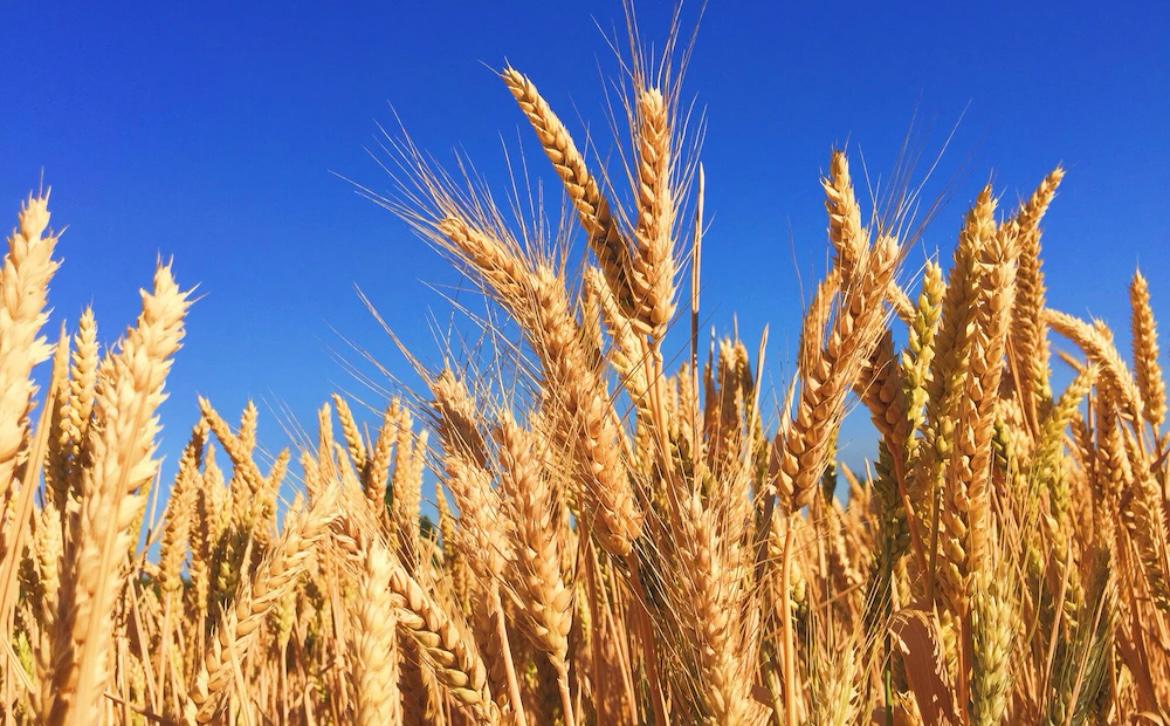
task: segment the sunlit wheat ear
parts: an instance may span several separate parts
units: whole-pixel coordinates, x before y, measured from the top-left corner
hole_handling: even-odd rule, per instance
[[[885,439],[900,450],[908,437],[910,426],[903,373],[895,357],[892,335],[888,330],[882,337],[866,362],[855,386],[855,391],[870,411],[874,424]]]
[[[1099,374],[1099,368],[1095,365],[1090,365],[1081,370],[1052,407],[1042,425],[1033,456],[1034,475],[1036,484],[1049,489],[1050,515],[1062,524],[1072,504],[1070,478],[1063,468],[1061,453],[1065,443],[1065,431],[1072,422],[1080,406],[1096,382]]]
[[[430,382],[435,413],[444,451],[445,484],[452,493],[460,512],[455,542],[478,576],[488,600],[486,610],[490,616],[472,620],[491,634],[486,659],[498,698],[509,692],[512,708],[520,717],[523,713],[522,698],[519,693],[500,594],[504,570],[514,558],[513,535],[502,502],[501,491],[493,486],[486,444],[479,430],[477,405],[464,383],[447,368]]]
[[[825,206],[829,216],[829,237],[835,253],[834,266],[845,277],[851,276],[862,255],[867,236],[862,224],[860,207],[856,198],[847,158],[842,151],[834,151],[831,158],[829,177],[821,180],[825,196]]]
[[[964,398],[971,375],[973,350],[982,332],[976,328],[981,290],[980,256],[995,236],[994,205],[990,187],[985,187],[968,213],[961,232],[946,285],[925,395],[927,418],[921,454],[913,473],[913,498],[922,508],[916,515],[923,523],[927,560],[916,564],[929,568],[917,581],[929,592],[941,581],[946,592],[947,604],[962,612],[966,601],[964,581],[966,556],[965,542],[969,532],[966,520],[971,504],[961,483],[970,477],[957,480],[952,463],[956,457],[955,434],[967,409]],[[961,511],[950,508],[955,501],[962,505]],[[940,497],[951,496],[954,502],[942,502]],[[955,488],[948,488],[948,480],[958,482]],[[982,508],[982,501],[973,506]]]
[[[1112,342],[1111,338],[1095,326],[1068,314],[1048,309],[1044,318],[1054,330],[1077,344],[1090,360],[1100,365],[1102,381],[1105,385],[1103,393],[1132,422],[1142,421],[1143,415],[1143,400],[1140,389],[1131,371]]]
[[[509,533],[505,528],[507,521],[502,515],[499,491],[492,486],[492,475],[488,468],[486,445],[476,423],[479,418],[475,403],[465,385],[448,369],[444,369],[431,383],[434,408],[444,452],[444,481],[460,512],[459,529],[460,543],[466,556],[476,569],[480,577],[487,581],[498,581],[511,554]]]
[[[390,553],[381,543],[375,542],[369,547],[361,582],[361,594],[358,604],[358,626],[356,654],[357,723],[361,726],[382,726],[402,723],[401,696],[399,690],[399,652],[397,646],[396,619],[390,583],[393,572],[393,563]]]
[[[360,431],[347,402],[340,394],[333,394],[332,400],[340,421],[345,442],[354,466],[358,471],[364,470],[367,462],[367,450]]]
[[[525,615],[520,619],[533,641],[547,656],[556,674],[563,716],[568,724],[574,721],[569,678],[568,638],[573,619],[573,582],[566,583],[564,560],[576,556],[574,543],[562,534],[561,522],[566,514],[562,499],[564,494],[554,490],[549,471],[541,464],[547,461],[550,444],[536,432],[527,430],[516,424],[509,414],[503,413],[496,431],[501,469],[501,485],[504,495],[504,510],[512,520],[511,529],[515,534],[515,556],[509,575],[514,590],[518,593]]]
[[[200,466],[207,431],[203,426],[197,426],[181,455],[178,472],[169,498],[159,558],[159,573],[162,589],[170,595],[181,592],[183,586],[182,573],[183,563],[188,549],[191,523],[195,516],[195,504],[201,482]]]
[[[964,613],[972,590],[971,578],[985,568],[991,528],[991,493],[988,487],[991,462],[991,440],[1015,289],[1017,246],[1014,231],[1007,229],[996,230],[991,215],[994,207],[981,204],[971,234],[982,236],[977,254],[978,276],[973,303],[975,309],[969,345],[970,370],[963,392],[959,398],[956,457],[946,484],[947,496],[952,497],[942,521],[945,532],[943,550],[950,566],[942,569],[948,587],[956,585],[949,579],[957,569],[965,580],[963,590],[950,593],[956,612]]]
[[[362,474],[362,486],[371,507],[378,515],[386,529],[390,529],[387,514],[387,490],[389,482],[391,461],[397,439],[397,430],[401,422],[401,401],[395,397],[387,406],[383,413],[381,423]]]
[[[580,469],[576,478],[585,517],[596,522],[595,531],[605,549],[625,557],[640,530],[642,516],[635,501],[629,477],[622,464],[621,432],[609,410],[609,397],[605,383],[592,368],[569,303],[563,278],[544,262],[530,267],[500,242],[455,218],[440,221],[443,242],[472,266],[516,320],[539,359],[546,379],[543,394],[561,419],[556,428],[559,444],[571,452]]]
[[[97,717],[104,688],[110,675],[108,657],[113,635],[109,613],[125,573],[125,557],[137,534],[133,529],[145,500],[144,488],[155,475],[157,464],[153,456],[159,424],[155,411],[165,398],[163,385],[184,332],[183,322],[189,303],[188,294],[179,289],[168,265],[156,269],[153,292],[142,292],[142,311],[135,326],[128,331],[118,350],[110,354],[106,377],[99,381],[95,406],[96,427],[92,427],[89,440],[94,464],[83,475],[79,508],[70,517],[65,580],[53,644],[52,677],[45,685],[53,691],[47,716],[52,722],[89,723]]]
[[[596,256],[600,267],[615,297],[627,315],[634,317],[635,297],[630,279],[631,256],[629,246],[621,234],[596,180],[588,170],[583,156],[577,149],[569,133],[530,80],[514,68],[506,68],[500,75],[534,130],[545,152],[563,183],[569,198],[577,210],[580,222],[588,237],[590,247]]]
[[[486,669],[473,640],[445,611],[426,594],[415,580],[398,566],[391,571],[389,586],[398,599],[398,622],[401,632],[415,643],[440,683],[458,707],[478,723],[493,724],[499,721],[500,716],[488,687]]]
[[[921,524],[909,518],[913,504],[909,497],[909,469],[911,457],[909,446],[913,433],[908,392],[908,374],[896,357],[892,333],[887,329],[864,365],[854,386],[854,392],[869,410],[871,419],[881,436],[874,487],[877,491],[879,512],[883,522],[882,533],[886,555],[896,562],[906,550],[908,534],[912,528],[915,549],[921,551]],[[878,584],[878,591],[884,593],[889,584],[887,579]],[[884,578],[891,573],[882,572]]]
[[[998,564],[987,568],[976,577],[972,607],[973,652],[972,665],[973,679],[971,697],[972,724],[989,726],[1001,723],[1008,706],[1008,699],[1012,685],[1013,652],[1015,645],[1017,625],[1016,604],[1011,593],[1012,578],[1007,567]]]
[[[253,458],[246,431],[241,431],[244,436],[233,433],[229,425],[212,406],[208,399],[200,398],[199,403],[203,418],[210,430],[220,442],[231,461],[233,466],[233,480],[246,487],[247,495],[256,497],[262,486],[263,476]],[[251,504],[246,496],[237,497],[237,505],[241,507]],[[249,509],[242,517],[250,517],[251,513]]]
[[[905,376],[905,387],[908,409],[907,414],[910,425],[910,438],[906,441],[908,462],[915,462],[919,443],[915,436],[924,421],[928,379],[935,353],[935,340],[942,312],[942,306],[946,287],[941,266],[933,261],[926,264],[913,320],[909,327],[905,349],[901,357],[902,370]],[[919,509],[917,500],[912,498],[916,510]]]
[[[88,433],[93,411],[99,361],[99,351],[96,322],[92,307],[86,307],[78,322],[78,328],[73,340],[69,377],[69,397],[61,427],[63,439],[62,444],[69,458],[68,481],[59,481],[58,501],[63,504],[69,496],[76,498],[80,491],[82,473],[89,464],[91,455]],[[63,491],[67,484],[69,490]]]
[[[0,274],[0,405],[0,494],[6,507],[11,495],[18,454],[25,434],[30,399],[36,390],[30,376],[35,365],[48,359],[52,350],[40,331],[47,320],[46,302],[49,282],[59,265],[52,257],[57,241],[57,235],[46,233],[49,224],[48,193],[36,197],[30,196],[22,205],[17,226],[8,237],[8,247]]]
[[[561,506],[540,463],[548,444],[520,426],[505,413],[495,433],[500,447],[501,485],[505,499],[504,508],[511,519],[517,545],[515,566],[517,586],[527,604],[533,638],[548,655],[559,671],[567,669],[568,632],[572,621],[572,592],[565,587],[561,567],[559,525]]]
[[[391,516],[392,528],[398,539],[398,551],[400,560],[409,571],[415,568],[421,555],[421,534],[419,522],[422,484],[428,450],[429,432],[425,430],[415,434],[413,430],[413,418],[407,410],[403,408],[398,425],[395,462],[392,477],[392,497]]]
[[[1155,427],[1160,427],[1164,422],[1166,411],[1166,387],[1159,361],[1159,349],[1155,319],[1151,304],[1148,283],[1139,270],[1134,276],[1130,288],[1130,297],[1132,316],[1133,359],[1138,388],[1141,395],[1146,420]]]
[[[1052,396],[1049,384],[1049,347],[1044,316],[1046,305],[1046,292],[1041,260],[1041,230],[1039,226],[1064,176],[1063,168],[1057,167],[1041,183],[1029,198],[1022,204],[1013,221],[1017,226],[1020,251],[1016,298],[1012,315],[1011,341],[1011,353],[1015,363],[1016,376],[1026,410],[1034,417],[1039,414]]]
[[[725,541],[726,527],[734,527],[724,519],[723,508],[735,508],[735,502],[714,501],[704,508],[697,492],[680,502],[681,514],[671,532],[677,539],[678,567],[665,573],[675,581],[665,585],[676,601],[681,636],[691,651],[689,667],[694,670],[701,714],[716,722],[735,723],[755,718],[757,710],[751,699],[744,677],[754,659],[751,628],[756,612],[750,601],[744,599],[745,550],[734,541]]]
[[[813,672],[809,685],[812,715],[810,723],[839,724],[857,722],[858,708],[857,680],[859,668],[857,646],[854,642],[845,644],[831,652],[818,653],[812,668]]]
[[[643,516],[635,500],[628,472],[623,463],[622,439],[624,435],[612,415],[606,383],[587,367],[576,331],[576,324],[569,310],[563,283],[552,269],[542,265],[531,276],[533,315],[538,333],[535,342],[546,373],[544,396],[558,419],[554,429],[560,445],[572,452],[578,468],[575,478],[580,489],[578,499],[603,547],[618,557],[628,554],[641,528]]]
[[[884,315],[881,306],[895,272],[899,256],[897,243],[893,238],[882,237],[866,252],[853,277],[841,280],[842,289],[833,320],[824,339],[818,316],[807,318],[802,340],[812,341],[803,347],[810,353],[802,356],[799,369],[800,391],[795,414],[784,440],[780,468],[783,488],[790,493],[789,508],[794,511],[808,504],[831,455],[830,443],[844,414],[845,398],[877,342],[884,326]]]
[[[674,165],[669,103],[657,89],[640,91],[637,101],[638,118],[637,219],[635,234],[637,246],[630,269],[637,309],[635,321],[641,333],[650,335],[656,340],[661,340],[675,309],[675,291],[673,245],[675,206],[675,192],[673,188]]]
[[[650,374],[635,326],[621,310],[605,283],[601,272],[594,266],[586,270],[584,282],[591,299],[596,300],[601,318],[611,344],[608,352],[609,362],[618,373],[625,389],[637,405],[645,410],[649,405]]]

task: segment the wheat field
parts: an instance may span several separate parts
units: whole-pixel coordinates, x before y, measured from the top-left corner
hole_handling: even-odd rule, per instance
[[[0,706],[6,723],[103,724],[835,724],[1166,723],[1170,718],[1170,502],[1166,399],[1150,290],[1139,271],[1130,285],[1132,350],[1118,350],[1108,326],[1047,307],[1042,252],[1042,220],[1065,175],[1056,167],[1013,209],[989,186],[971,202],[952,256],[907,269],[912,234],[906,204],[890,215],[866,208],[844,151],[832,151],[823,183],[830,265],[798,322],[799,343],[792,381],[782,392],[763,390],[765,342],[700,334],[705,182],[671,44],[658,58],[634,51],[616,110],[629,149],[607,161],[584,151],[527,74],[509,66],[498,73],[563,185],[564,220],[520,219],[469,171],[445,172],[403,135],[384,147],[398,190],[388,197],[368,193],[462,271],[493,313],[476,319],[495,353],[485,362],[460,354],[459,340],[444,340],[445,366],[417,369],[425,385],[391,399],[370,426],[341,394],[320,407],[314,444],[267,459],[257,453],[258,408],[249,404],[236,421],[203,398],[172,482],[160,480],[158,409],[193,299],[179,261],[158,266],[136,322],[111,343],[88,309],[53,341],[46,324],[59,247],[45,192],[22,204],[0,273],[0,614]],[[836,437],[845,415],[862,406],[877,432],[867,466],[854,471],[840,461]]]

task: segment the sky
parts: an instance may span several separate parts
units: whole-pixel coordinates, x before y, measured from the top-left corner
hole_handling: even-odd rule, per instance
[[[589,133],[602,156],[615,148],[605,113],[605,88],[619,68],[606,38],[625,27],[620,0],[591,3],[430,1],[395,3],[12,3],[5,10],[7,31],[0,53],[7,102],[0,128],[0,194],[13,225],[19,200],[43,182],[53,187],[54,226],[69,226],[58,248],[64,263],[52,286],[53,319],[73,325],[86,303],[95,307],[104,343],[113,342],[137,314],[137,288],[149,285],[156,258],[173,259],[176,277],[200,292],[171,377],[160,452],[173,463],[197,416],[196,395],[206,395],[230,419],[252,398],[261,406],[261,443],[272,451],[287,444],[281,411],[306,424],[332,390],[351,391],[375,403],[341,361],[357,359],[349,340],[410,381],[410,367],[354,294],[359,285],[405,344],[430,366],[441,360],[430,321],[448,321],[459,275],[393,216],[357,194],[350,179],[385,193],[394,187],[371,154],[379,124],[395,127],[395,113],[418,145],[446,163],[459,148],[490,181],[504,179],[504,145],[543,163],[509,94],[492,72],[507,60],[531,76],[574,132]],[[888,179],[905,139],[923,159],[916,181],[946,144],[923,197],[945,201],[908,261],[908,275],[936,249],[948,256],[964,211],[988,180],[1009,209],[1059,162],[1069,174],[1043,226],[1051,304],[1074,314],[1102,316],[1128,344],[1126,285],[1139,263],[1152,284],[1155,312],[1170,322],[1170,266],[1165,263],[1170,185],[1170,10],[1162,3],[808,3],[715,1],[706,8],[682,93],[706,114],[707,233],[703,266],[703,322],[728,332],[734,320],[751,350],[770,324],[765,381],[781,390],[792,370],[805,291],[826,269],[826,225],[818,180],[835,145],[847,144],[858,179]],[[645,40],[662,42],[674,3],[640,2],[637,15]],[[699,5],[683,6],[684,26],[692,27]]]

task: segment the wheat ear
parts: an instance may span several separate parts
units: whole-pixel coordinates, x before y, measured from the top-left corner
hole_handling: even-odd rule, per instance
[[[1041,231],[1039,225],[1063,178],[1064,170],[1058,166],[1041,183],[1029,198],[1021,206],[1014,219],[1019,231],[1018,240],[1020,248],[1016,298],[1013,311],[1010,344],[1017,371],[1017,384],[1023,396],[1024,404],[1033,421],[1051,396],[1049,385],[1049,352],[1044,315],[1046,292],[1041,260]]]
[[[1116,401],[1118,407],[1134,425],[1143,420],[1143,398],[1138,384],[1108,335],[1102,332],[1100,328],[1070,315],[1050,309],[1045,312],[1045,319],[1052,328],[1078,345],[1092,362],[1099,364],[1105,394]]]
[[[655,341],[661,341],[675,308],[675,269],[673,253],[673,239],[675,203],[672,185],[673,164],[669,104],[658,89],[641,91],[637,102],[639,125],[637,136],[638,162],[637,210],[638,214],[635,235],[637,249],[632,261],[630,277],[637,306],[637,314],[633,319],[642,333],[651,335]]]
[[[60,426],[67,443],[65,447],[70,458],[70,471],[68,496],[77,497],[80,491],[82,471],[90,464],[91,454],[89,447],[89,428],[93,412],[99,362],[99,354],[97,336],[97,325],[92,307],[86,307],[78,322],[78,329],[73,340],[69,378],[69,400],[65,410],[65,418]]]
[[[942,509],[943,539],[942,551],[949,566],[942,568],[943,579],[956,614],[965,614],[971,593],[971,577],[985,567],[991,528],[991,495],[989,487],[993,427],[1013,302],[1017,250],[1014,232],[1010,229],[995,230],[992,204],[980,205],[971,232],[981,238],[977,255],[978,278],[974,300],[974,313],[968,345],[969,371],[957,408],[958,427],[955,432],[955,455],[951,460],[945,487],[946,506]]]
[[[393,565],[389,581],[391,591],[399,598],[398,625],[417,645],[440,682],[457,705],[479,724],[492,724],[500,722],[500,713],[491,696],[486,669],[473,640],[400,566]]]
[[[397,428],[401,419],[401,402],[395,397],[384,410],[382,421],[362,474],[362,487],[373,509],[383,523],[387,522],[386,512],[387,504],[386,497],[390,465],[397,437]]]
[[[395,726],[403,722],[399,689],[399,654],[397,646],[396,625],[394,604],[389,587],[393,569],[390,553],[384,545],[375,541],[368,546],[361,582],[361,591],[357,616],[358,630],[355,656],[356,676],[357,723],[361,726]]]
[[[1156,324],[1151,304],[1148,284],[1141,272],[1136,271],[1130,287],[1130,297],[1132,312],[1132,331],[1134,370],[1146,420],[1156,428],[1162,426],[1166,413],[1166,385],[1159,362],[1159,350]]]
[[[635,317],[635,298],[629,276],[631,257],[628,245],[621,235],[611,214],[609,204],[602,195],[598,183],[588,170],[583,155],[579,152],[566,128],[528,78],[510,66],[501,73],[501,77],[530,123],[577,211],[581,225],[585,230],[592,249],[611,289],[628,316]]]
[[[348,451],[355,467],[359,472],[365,469],[367,462],[367,450],[360,431],[349,406],[345,399],[339,394],[334,393],[332,399],[342,427],[342,431]]]
[[[572,621],[573,590],[566,586],[562,572],[562,539],[559,535],[562,507],[545,476],[540,463],[546,443],[514,422],[509,415],[504,413],[496,434],[500,446],[501,486],[506,495],[505,508],[511,519],[517,545],[515,549],[515,587],[526,616],[523,620],[533,640],[548,657],[557,673],[562,694],[565,717],[570,723],[573,715],[571,703],[566,700],[568,684],[568,636]]]
[[[821,184],[825,194],[825,205],[829,220],[829,238],[834,250],[834,266],[845,277],[851,276],[862,256],[867,235],[862,225],[861,210],[855,195],[847,157],[842,151],[836,150],[831,155],[829,177],[822,179]]]
[[[50,218],[46,193],[26,200],[19,213],[17,226],[8,237],[8,249],[0,275],[0,501],[4,505],[0,529],[7,531],[9,514],[8,509],[19,452],[25,440],[28,410],[36,387],[30,377],[33,367],[50,356],[52,349],[40,331],[47,319],[46,301],[49,281],[60,264],[52,258],[58,236],[46,232]]]
[[[106,377],[99,383],[94,412],[99,425],[91,428],[90,445],[94,464],[83,475],[80,507],[70,517],[67,565],[53,647],[53,674],[45,685],[53,691],[47,719],[56,723],[92,724],[100,712],[99,706],[108,675],[108,652],[113,636],[109,612],[124,575],[124,559],[137,534],[133,529],[146,500],[143,488],[154,476],[157,464],[152,455],[160,425],[155,411],[165,398],[163,385],[183,335],[183,320],[189,305],[188,294],[179,289],[168,266],[157,267],[153,293],[142,292],[142,310],[135,327],[129,330],[120,348],[109,360]]]
[[[976,726],[992,726],[1002,723],[1007,710],[1012,684],[1012,659],[1017,618],[1014,602],[1009,589],[1010,572],[1007,567],[996,565],[978,575],[972,604],[972,621],[973,645],[971,697],[971,722]]]
[[[947,283],[933,348],[934,352],[925,385],[925,397],[928,422],[913,473],[911,498],[920,510],[916,515],[929,523],[926,533],[928,577],[916,579],[925,585],[928,593],[934,592],[939,551],[938,544],[947,525],[940,520],[949,515],[941,500],[950,464],[955,454],[954,435],[960,421],[963,394],[966,388],[971,366],[971,352],[975,337],[974,323],[980,286],[979,256],[995,233],[994,204],[990,187],[985,187],[967,216],[954,253],[954,262]],[[961,513],[952,513],[950,543],[961,542],[968,532]],[[955,598],[964,592],[961,569],[952,569],[950,585]],[[947,556],[951,562],[961,562],[965,553],[961,546],[951,548]],[[956,498],[963,499],[964,491],[953,493]]]
[[[816,315],[807,319],[802,335],[802,350],[810,351],[801,357],[798,373],[801,384],[795,415],[784,436],[779,468],[789,510],[794,511],[808,504],[832,453],[831,444],[844,413],[845,398],[877,343],[884,326],[884,315],[881,304],[896,269],[899,254],[896,240],[882,236],[859,264],[855,278],[843,280],[841,298],[826,341],[821,344],[824,334]]]

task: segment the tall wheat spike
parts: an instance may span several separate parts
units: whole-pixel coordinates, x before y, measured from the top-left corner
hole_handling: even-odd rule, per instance
[[[1144,414],[1148,422],[1157,428],[1163,424],[1166,412],[1166,387],[1159,360],[1159,349],[1155,319],[1151,306],[1148,282],[1138,270],[1134,275],[1130,288],[1130,298],[1132,310],[1132,324],[1133,356],[1137,385],[1142,398]]]
[[[8,237],[8,247],[0,277],[0,414],[4,417],[0,424],[0,493],[3,497],[3,528],[6,535],[11,526],[9,505],[14,494],[13,481],[26,431],[28,410],[35,387],[30,375],[35,365],[49,358],[52,349],[40,332],[48,317],[45,309],[49,282],[59,264],[51,258],[59,238],[51,233],[46,234],[50,218],[46,193],[35,197],[30,195],[21,208],[17,226]]]
[[[101,695],[110,675],[107,659],[113,636],[109,614],[127,563],[123,562],[134,538],[140,507],[146,502],[144,488],[155,475],[157,464],[152,455],[160,425],[155,411],[165,398],[163,385],[183,335],[183,323],[190,297],[179,288],[168,265],[156,269],[153,292],[142,292],[142,312],[117,351],[111,353],[98,384],[95,405],[96,427],[91,427],[90,444],[94,465],[82,476],[80,507],[71,515],[62,594],[53,645],[52,673],[45,683],[53,692],[45,718],[56,723],[90,723],[99,715]]]

